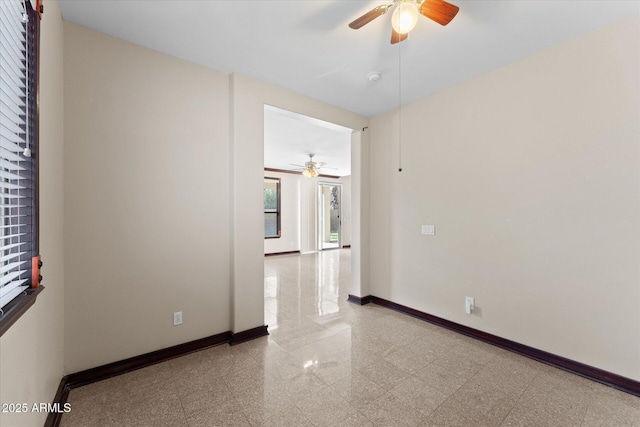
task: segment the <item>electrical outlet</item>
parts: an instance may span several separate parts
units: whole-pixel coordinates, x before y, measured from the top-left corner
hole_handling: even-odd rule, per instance
[[[178,312],[174,312],[173,317],[173,325],[176,326],[182,324],[182,312],[180,311]]]

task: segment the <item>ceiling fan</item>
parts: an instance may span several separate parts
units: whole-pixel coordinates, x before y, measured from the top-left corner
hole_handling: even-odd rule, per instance
[[[307,177],[317,177],[319,174],[319,169],[323,167],[327,163],[321,162],[314,162],[313,160],[314,154],[309,154],[309,161],[305,163],[303,167],[303,165],[291,164],[289,165],[296,166],[302,169],[302,174]]]
[[[460,8],[443,0],[394,0],[391,4],[378,6],[351,22],[348,26],[353,29],[358,29],[380,16],[388,12],[391,8],[395,7],[392,17],[392,27],[391,44],[395,44],[403,41],[408,38],[408,33],[414,28],[417,23],[420,14],[444,26],[448,24],[455,17]]]

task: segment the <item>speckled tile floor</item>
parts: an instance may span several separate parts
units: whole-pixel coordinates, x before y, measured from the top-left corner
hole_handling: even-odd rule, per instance
[[[82,426],[371,426],[640,426],[640,399],[599,384],[375,305],[357,306],[347,302],[350,258],[350,250],[335,250],[316,254],[265,258],[265,318],[272,335],[236,346],[222,345],[107,380],[72,390],[68,398],[73,410],[61,418],[63,427]]]

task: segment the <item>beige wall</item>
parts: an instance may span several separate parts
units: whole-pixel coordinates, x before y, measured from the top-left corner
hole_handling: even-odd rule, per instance
[[[370,218],[381,207],[383,211],[387,206],[377,206],[373,204],[371,199],[372,179],[370,174],[371,156],[371,142],[370,137],[371,133],[370,129],[362,131],[353,131],[351,141],[351,180],[350,184],[351,200],[351,210],[350,214],[352,219],[350,232],[351,250],[351,275],[350,294],[359,297],[371,295],[371,284],[370,279],[371,273],[370,262],[374,253],[370,248]],[[390,241],[379,242],[382,246],[378,250],[388,246]],[[389,203],[389,200],[381,199],[379,203]],[[377,229],[374,233],[372,228],[371,236],[379,231]],[[376,206],[372,211],[370,206]],[[383,264],[389,261],[385,258]]]
[[[228,132],[228,76],[65,22],[64,26],[65,48],[65,274],[66,282],[65,315],[65,373],[78,371],[230,330],[229,214],[230,186]],[[174,311],[183,311],[183,325],[172,326]]]
[[[63,231],[63,27],[57,0],[45,0],[45,12],[41,25],[41,54],[39,95],[40,108],[40,250],[44,264],[42,273],[45,290],[39,295],[35,304],[0,339],[0,401],[4,403],[48,403],[52,401],[63,374],[64,342],[63,320],[64,316]],[[0,425],[14,427],[43,425],[47,413],[12,414],[0,412]]]
[[[397,173],[397,111],[372,118],[372,175],[371,250],[371,294],[515,341],[632,378],[640,381],[640,131],[639,16],[633,16],[606,28],[562,44],[402,108],[404,171]],[[475,296],[477,309],[471,316],[464,313],[464,296]],[[436,236],[421,236],[420,224],[435,224]]]

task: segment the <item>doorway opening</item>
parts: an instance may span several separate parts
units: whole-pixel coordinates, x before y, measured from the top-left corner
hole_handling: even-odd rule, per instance
[[[342,187],[340,184],[330,183],[320,183],[318,187],[318,193],[319,197],[318,204],[319,209],[318,214],[318,234],[319,250],[337,249],[342,247],[341,243],[342,239],[341,201]]]
[[[349,296],[351,275],[344,272],[351,271],[351,253],[350,249],[327,251],[331,249],[351,248],[352,195],[351,154],[354,133],[353,129],[265,104],[264,109],[264,179],[276,178],[280,184],[275,188],[280,198],[277,204],[280,217],[279,232],[271,231],[272,238],[266,238],[269,224],[265,218],[264,261],[264,319],[270,331],[297,326],[286,322],[296,322],[288,315],[294,311],[299,312],[300,307],[314,307],[313,314],[319,319],[323,316],[337,313]],[[317,162],[316,174],[304,174],[308,169],[307,162]],[[271,211],[267,212],[267,199],[265,194],[265,215],[272,215]]]

